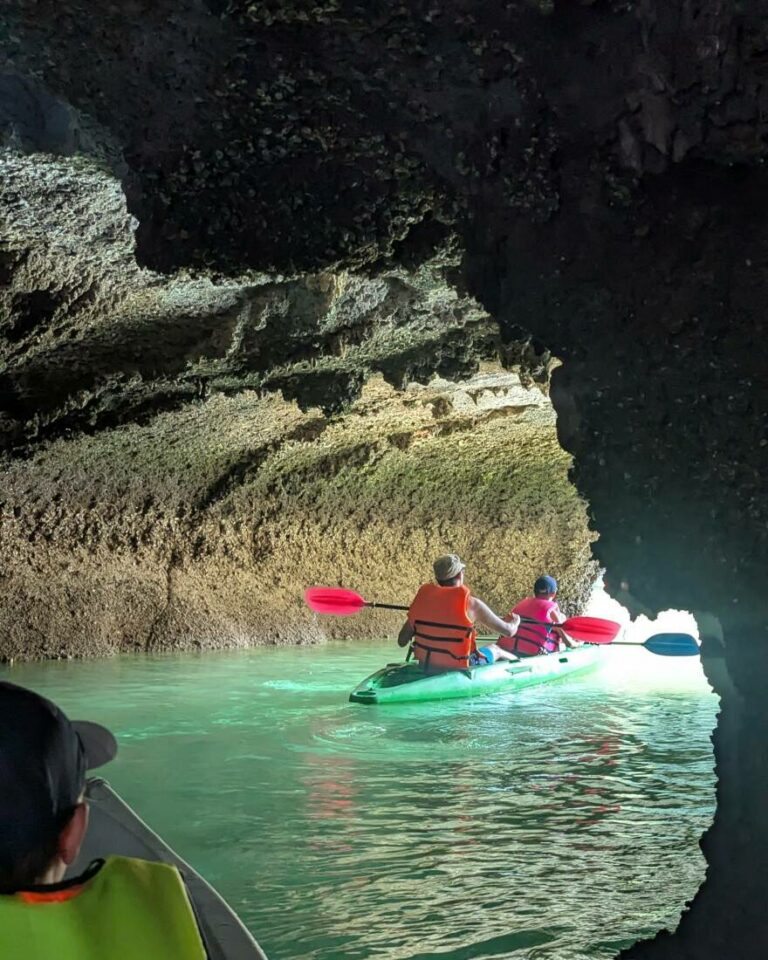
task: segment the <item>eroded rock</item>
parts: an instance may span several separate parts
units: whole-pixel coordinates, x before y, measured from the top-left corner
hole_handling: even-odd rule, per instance
[[[317,408],[303,413],[296,404],[246,391],[232,398],[219,394],[193,407],[156,416],[150,422],[55,442],[26,462],[17,462],[6,470],[0,539],[6,594],[14,599],[0,609],[3,657],[102,655],[120,651],[215,647],[264,642],[304,642],[335,636],[372,637],[395,633],[400,621],[391,614],[376,611],[351,619],[317,618],[302,605],[303,587],[322,581],[351,586],[375,598],[405,603],[429,574],[434,555],[452,548],[467,556],[473,588],[504,612],[545,567],[558,570],[564,606],[574,612],[584,604],[595,576],[583,503],[567,478],[568,458],[557,445],[553,410],[544,391],[523,387],[517,375],[491,368],[459,387],[440,380],[399,393],[380,379],[370,382],[346,416],[328,420]]]

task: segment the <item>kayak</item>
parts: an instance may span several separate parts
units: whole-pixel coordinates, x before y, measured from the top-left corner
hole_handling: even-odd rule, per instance
[[[170,863],[178,867],[185,881],[209,955],[209,960],[267,960],[266,956],[237,916],[217,892],[198,874],[166,845],[115,792],[106,781],[100,778],[90,778],[87,782],[86,796],[90,809],[89,825],[84,843],[76,862],[69,869],[68,876],[77,876],[85,870],[91,861],[111,855],[120,855]]]
[[[583,646],[561,652],[481,665],[465,670],[453,670],[427,674],[417,662],[390,664],[365,679],[350,694],[350,702],[369,704],[401,703],[466,697],[518,690],[583,672],[596,666],[601,658],[602,652],[599,646]]]

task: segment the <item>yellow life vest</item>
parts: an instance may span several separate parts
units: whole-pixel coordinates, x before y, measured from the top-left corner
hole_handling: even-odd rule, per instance
[[[207,955],[183,881],[177,869],[171,865],[121,857],[110,857],[98,872],[81,886],[46,892],[26,892],[0,896],[0,957],[4,960],[167,960],[206,960]]]

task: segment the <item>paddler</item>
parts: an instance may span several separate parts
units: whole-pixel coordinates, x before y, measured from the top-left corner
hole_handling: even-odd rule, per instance
[[[561,649],[561,642],[568,647],[574,647],[578,645],[561,630],[555,627],[566,619],[555,599],[558,591],[558,585],[554,576],[542,575],[535,581],[532,595],[519,602],[510,613],[524,620],[534,620],[540,623],[522,622],[513,638],[499,637],[499,645],[505,650],[523,657],[551,653]]]
[[[499,617],[480,599],[472,596],[468,587],[464,585],[465,565],[455,553],[436,558],[433,566],[436,583],[425,583],[419,589],[408,611],[408,617],[398,635],[398,646],[405,647],[410,644],[416,658],[426,670],[435,671],[463,669],[500,660],[514,660],[518,658],[496,644],[489,644],[478,649],[476,645],[476,622],[481,622],[508,639],[514,637],[521,619],[514,613],[506,620]]]
[[[76,860],[88,827],[88,808],[84,800],[86,772],[113,759],[118,745],[108,729],[88,722],[71,722],[57,706],[32,691],[8,682],[0,682],[0,957],[33,960],[97,960],[107,957],[117,960],[205,960],[208,955],[181,875],[175,866],[119,856],[93,861],[81,876],[64,881],[65,869]]]

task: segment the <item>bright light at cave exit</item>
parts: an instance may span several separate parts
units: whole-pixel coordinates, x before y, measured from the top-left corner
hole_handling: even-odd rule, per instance
[[[606,593],[601,577],[594,586],[590,600],[585,611],[585,615],[605,618],[621,623],[623,628],[616,640],[640,645],[650,636],[660,633],[688,633],[698,640],[699,632],[695,619],[690,612],[672,609],[663,611],[653,620],[642,614],[632,621],[629,611]],[[631,656],[632,666],[631,675],[640,682],[649,676],[663,674],[681,681],[706,683],[699,657],[664,657],[622,646],[615,652],[624,651]]]
[[[613,620],[622,624],[623,630],[618,639],[622,641],[641,643],[653,634],[662,633],[684,633],[692,635],[698,640],[699,634],[695,619],[690,612],[670,609],[660,612],[656,619],[652,620],[642,614],[633,621],[628,610],[606,592],[601,577],[595,584],[587,607],[583,614]]]

